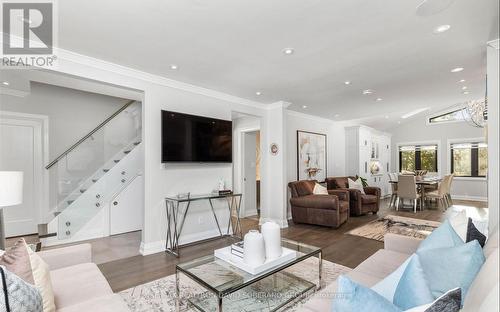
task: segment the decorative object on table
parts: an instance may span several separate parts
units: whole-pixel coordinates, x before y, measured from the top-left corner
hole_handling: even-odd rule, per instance
[[[273,142],[270,146],[270,151],[271,155],[276,156],[279,152],[279,148],[278,144],[274,143]]]
[[[159,309],[159,307],[165,311],[175,311],[175,297],[171,295],[175,293],[176,284],[174,274],[163,278],[127,289],[119,293],[126,303],[132,312],[154,311]],[[314,280],[317,273],[310,268],[317,266],[317,259],[311,258],[286,269],[286,272],[298,276],[307,280]],[[322,274],[325,287],[331,284],[342,274],[346,274],[352,270],[344,266],[323,260],[323,272]],[[181,285],[180,290],[182,298],[191,298],[203,292],[197,283],[181,275]],[[189,305],[187,301],[181,301],[180,312],[197,312],[200,311]],[[301,304],[311,298],[304,298],[301,303],[300,301],[284,310],[288,312],[297,311]]]
[[[408,236],[418,238],[426,238],[434,230],[442,224],[439,222],[423,220],[419,219],[389,215],[385,217],[371,222],[347,232],[347,234],[368,238],[383,242],[386,233],[390,233]]]
[[[255,275],[262,273],[276,267],[288,262],[296,258],[297,251],[287,248],[283,248],[282,253],[279,257],[272,259],[265,259],[265,261],[261,263],[247,263],[245,260],[245,254],[242,258],[234,254],[230,246],[221,248],[214,251],[214,256],[219,259],[222,260],[229,265],[236,267],[250,274]]]
[[[265,254],[265,248],[264,237],[259,231],[255,230],[250,230],[244,237],[244,263],[254,266],[259,265],[264,263],[266,259]]]
[[[281,236],[281,228],[277,223],[270,221],[264,223],[261,227],[262,234],[264,238],[265,246],[266,261],[278,258],[282,255]]]
[[[221,191],[225,190],[225,182],[223,178],[220,178],[218,184],[218,190]]]
[[[0,249],[5,250],[6,245],[5,238],[5,227],[4,220],[3,207],[13,206],[21,204],[23,200],[23,172],[19,171],[0,171]]]
[[[231,254],[232,254],[243,259],[244,255],[244,242],[242,241],[235,243],[231,245]]]
[[[177,194],[177,198],[182,199],[189,198],[190,196],[190,192],[186,192],[188,193],[181,193]]]
[[[323,181],[326,179],[327,169],[327,136],[323,134],[303,131],[297,130],[297,180],[309,180],[314,179],[319,181]]]

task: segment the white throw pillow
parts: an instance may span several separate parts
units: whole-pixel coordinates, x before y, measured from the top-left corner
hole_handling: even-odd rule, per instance
[[[359,178],[355,181],[351,180],[353,179],[348,178],[348,182],[350,190],[351,189],[356,189],[360,191],[363,195],[365,194],[362,182],[360,178]]]
[[[43,312],[55,312],[56,310],[53,290],[50,277],[50,273],[48,264],[43,261],[38,255],[29,248],[28,247],[28,251],[33,272],[34,281],[36,286],[40,292],[42,298],[43,304]],[[77,285],[74,286],[77,287]]]
[[[327,188],[323,186],[318,183],[316,183],[314,188],[313,190],[313,194],[316,195],[329,195]]]
[[[468,222],[468,218],[465,210],[463,210],[459,212],[454,212],[454,215],[449,218],[449,221],[452,227],[458,235],[462,240],[464,242],[466,242],[467,234]]]

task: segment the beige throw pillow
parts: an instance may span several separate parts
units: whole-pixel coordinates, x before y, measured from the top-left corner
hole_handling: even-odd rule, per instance
[[[313,194],[316,195],[329,195],[327,188],[323,186],[318,183],[315,183],[315,186],[313,190]]]
[[[28,247],[25,242],[25,240],[21,238],[13,246],[3,253],[0,257],[0,265],[5,266],[7,270],[13,273],[24,281],[33,285],[35,284],[34,281],[30,259],[28,252]]]
[[[42,297],[43,303],[43,312],[54,312],[56,311],[53,291],[50,277],[50,273],[48,264],[43,261],[35,252],[28,248],[28,252],[30,259],[31,266],[33,271],[33,276],[35,285],[39,290]]]
[[[362,182],[360,178],[359,178],[355,181],[351,180],[353,179],[348,178],[349,188],[351,189],[355,189],[360,191],[363,195],[365,194]]]

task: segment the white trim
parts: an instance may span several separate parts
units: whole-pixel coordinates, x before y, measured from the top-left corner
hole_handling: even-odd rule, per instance
[[[396,153],[396,162],[397,172],[401,172],[400,164],[399,159],[399,149],[401,146],[405,146],[410,145],[408,146],[417,145],[437,145],[437,162],[438,170],[437,174],[442,175],[441,157],[442,155],[441,141],[439,140],[429,140],[425,141],[403,142],[396,143],[396,148],[394,152]]]
[[[161,241],[157,241],[149,243],[143,243],[145,242],[141,241],[139,253],[144,256],[145,256],[157,253],[164,252],[165,250],[166,240],[159,240]]]
[[[477,196],[461,195],[457,195],[451,194],[452,199],[459,200],[468,200],[473,201],[488,202],[488,198],[486,197]]]
[[[468,138],[448,139],[447,142],[447,167],[446,172],[447,174],[451,174],[451,145],[457,143],[462,143],[485,142],[486,144],[486,139],[483,137],[478,137],[476,138]],[[480,177],[454,177],[454,179],[460,180],[479,181],[483,180],[486,181],[486,178]]]
[[[71,62],[87,66],[121,75],[146,81],[160,85],[174,88],[202,95],[230,102],[261,109],[267,109],[268,105],[258,102],[231,95],[221,92],[175,80],[158,75],[151,74],[146,72],[130,68],[125,66],[95,58],[64,49],[57,49],[56,55],[58,55],[59,60],[63,59]]]
[[[317,116],[307,114],[299,112],[292,110],[286,110],[287,114],[287,115],[297,117],[311,120],[325,123],[334,123],[335,121],[333,120]]]
[[[497,50],[499,50],[500,42],[500,40],[498,39],[494,39],[496,40],[492,40],[488,42],[487,41],[487,45]]]
[[[454,176],[454,178],[453,179],[457,181],[462,181],[479,182],[487,182],[487,178],[485,177],[466,177]]]

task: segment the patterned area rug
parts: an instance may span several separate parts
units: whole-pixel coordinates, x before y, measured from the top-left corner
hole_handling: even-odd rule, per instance
[[[164,278],[123,291],[120,294],[127,303],[132,312],[160,311],[165,312],[175,311],[175,276],[171,275]],[[206,297],[202,288],[190,279],[180,273],[180,282],[181,302],[180,311],[185,312],[194,312],[198,310],[187,304],[187,298],[193,298]],[[310,258],[285,270],[285,276],[297,276],[317,284],[318,276],[318,262],[317,258]],[[324,260],[322,273],[323,287],[331,283],[337,279],[339,275],[348,273],[351,269],[344,266],[340,265]],[[269,305],[268,301],[273,300],[272,296],[268,298],[260,299],[260,305],[242,303],[236,311],[268,311],[264,306]],[[290,282],[283,278],[282,285],[271,279],[263,279],[264,283],[274,283],[272,287],[286,287],[293,283],[293,278]],[[288,312],[292,312],[297,310],[308,298],[307,297],[297,301],[297,302],[285,310]],[[205,305],[203,309],[210,310],[215,307],[215,297],[209,296],[206,302],[210,301],[209,308]]]
[[[360,227],[354,229],[346,233],[347,234],[359,236],[383,242],[386,233],[391,233],[413,237],[424,239],[435,229],[440,226],[441,222],[430,221],[412,218],[390,215],[371,222]]]

